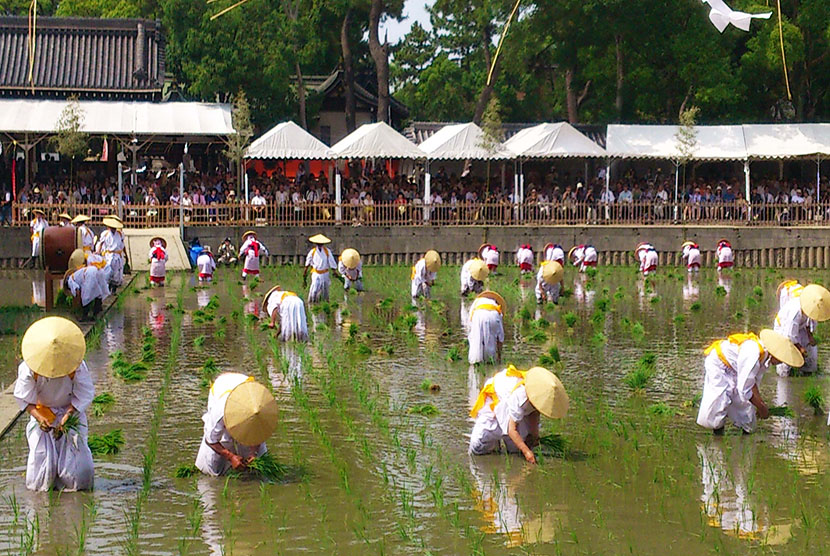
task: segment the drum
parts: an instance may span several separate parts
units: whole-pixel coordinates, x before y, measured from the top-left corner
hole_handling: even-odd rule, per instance
[[[40,250],[39,257],[41,265],[44,269],[48,269],[52,272],[65,272],[68,268],[68,263],[70,255],[76,248],[80,248],[82,244],[78,239],[75,226],[49,226],[43,232],[40,244]]]

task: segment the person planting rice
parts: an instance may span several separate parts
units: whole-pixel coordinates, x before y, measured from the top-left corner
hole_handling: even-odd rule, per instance
[[[804,362],[802,354],[789,339],[770,329],[763,329],[758,337],[754,333],[734,334],[725,339],[713,342],[704,352],[706,356],[704,363],[705,372],[702,398],[696,424],[712,430],[717,435],[722,435],[727,418],[747,434],[753,432],[756,424],[756,414],[765,419],[769,417],[769,409],[761,397],[759,386],[764,374],[771,364],[785,363],[791,367],[801,367]]]
[[[694,272],[699,272],[701,264],[701,255],[699,247],[695,242],[687,241],[681,245],[682,255],[682,259],[686,259],[687,272],[691,273]]]
[[[777,296],[780,310],[790,299],[799,297],[803,290],[804,286],[800,284],[797,280],[786,280],[779,284],[777,291]]]
[[[584,273],[588,267],[597,267],[598,255],[596,249],[591,245],[582,244],[571,248],[568,255],[569,260],[571,260],[573,265],[578,268],[580,273]]]
[[[550,261],[543,261],[537,274],[535,290],[536,299],[538,304],[546,302],[558,303],[559,298],[563,284],[564,268],[558,262]]]
[[[198,278],[199,282],[211,282],[214,273],[216,269],[216,262],[212,253],[210,245],[205,245],[196,260],[196,265],[198,273]]]
[[[100,234],[96,250],[106,260],[105,275],[112,294],[123,282],[124,269],[126,261],[126,255],[122,230],[124,225],[116,215],[109,215],[103,219],[103,224],[108,228]]]
[[[640,262],[640,271],[645,277],[652,273],[656,272],[658,265],[658,254],[652,245],[648,243],[641,243],[635,250],[635,255]]]
[[[471,307],[470,314],[470,325],[468,335],[469,350],[468,355],[468,360],[471,365],[492,360],[500,363],[504,339],[503,314],[506,308],[506,304],[502,296],[495,292],[485,291],[478,295]]]
[[[462,266],[460,276],[460,295],[464,297],[471,293],[479,293],[483,291],[483,282],[488,276],[490,271],[484,260],[478,258],[474,258],[469,260]]]
[[[485,243],[478,249],[479,258],[485,262],[490,272],[496,273],[495,272],[499,264],[499,251],[495,245]]]
[[[439,253],[433,250],[428,250],[422,258],[418,260],[411,270],[411,295],[413,299],[422,296],[429,299],[431,292],[431,288],[437,277],[437,273],[441,265],[441,259]]]
[[[344,282],[344,290],[354,289],[356,291],[360,292],[364,291],[362,280],[363,278],[362,270],[363,266],[359,252],[354,249],[350,248],[344,250],[341,254],[338,261],[338,271],[343,278]]]
[[[81,246],[85,254],[89,255],[93,252],[95,245],[96,239],[94,234],[87,224],[91,217],[83,214],[79,214],[71,221],[76,227],[77,244]]]
[[[90,311],[94,319],[101,311],[103,301],[109,295],[109,291],[104,271],[93,263],[88,263],[82,249],[77,249],[69,256],[68,269],[64,277],[65,288],[74,298],[79,298],[82,306],[82,320],[86,321],[90,319]]]
[[[308,239],[314,246],[307,254],[303,276],[303,281],[304,287],[307,283],[309,271],[312,275],[311,283],[308,296],[308,302],[312,304],[322,301],[328,301],[331,280],[330,271],[337,268],[337,264],[329,248],[324,246],[332,241],[323,234],[317,234]]]
[[[268,250],[257,238],[256,232],[252,231],[246,231],[242,237],[243,242],[238,254],[240,260],[244,259],[242,274],[242,279],[246,280],[248,275],[258,275],[260,271],[260,255],[268,255]]]
[[[160,237],[155,237],[150,240],[150,246],[149,259],[150,263],[149,278],[151,284],[158,286],[164,286],[166,271],[166,263],[168,260],[168,255],[166,250],[167,244],[166,240]]]
[[[564,267],[565,263],[565,255],[564,250],[560,244],[549,243],[545,245],[543,252],[543,259],[549,261],[553,261],[557,262]]]
[[[509,453],[521,452],[529,463],[536,463],[536,458],[532,450],[539,442],[539,414],[556,419],[564,417],[568,410],[569,400],[563,385],[556,375],[541,367],[535,367],[523,372],[511,365],[489,379],[479,393],[470,415],[475,421],[469,444],[470,455],[482,455],[500,451],[502,442]]]
[[[202,418],[204,425],[203,438],[197,454],[195,465],[203,473],[210,476],[222,476],[231,470],[242,471],[257,457],[265,453],[267,449],[265,442],[275,430],[277,422],[277,403],[267,388],[249,376],[238,373],[223,373],[217,377],[210,388],[207,405],[207,409]]]
[[[731,245],[729,241],[725,239],[721,239],[718,243],[717,248],[717,254],[718,260],[717,267],[718,273],[726,269],[732,268],[734,263],[734,257]]]
[[[84,335],[78,326],[68,319],[53,316],[37,320],[27,330],[21,342],[22,360],[18,368],[18,376],[14,389],[14,395],[21,410],[25,410],[30,416],[26,429],[29,452],[26,469],[26,486],[29,490],[46,491],[52,489],[72,491],[92,489],[94,476],[93,458],[87,442],[88,430],[86,411],[94,397],[93,380],[84,359],[86,347]]]
[[[523,244],[518,248],[516,255],[516,261],[522,273],[531,273],[533,270],[534,254],[530,245],[528,244]]]
[[[811,284],[802,289],[799,296],[789,300],[780,308],[774,322],[774,330],[794,343],[804,356],[804,361],[800,371],[806,373],[814,373],[817,367],[817,347],[814,335],[817,323],[830,319],[830,292],[822,286],[815,284]],[[782,362],[777,365],[777,375],[784,377],[789,376],[791,368],[786,363]]]
[[[277,317],[280,321],[278,332],[282,341],[308,341],[307,319],[303,300],[293,292],[282,290],[280,286],[274,286],[264,297],[262,305],[263,310],[270,320],[268,326],[273,329],[277,327]]]

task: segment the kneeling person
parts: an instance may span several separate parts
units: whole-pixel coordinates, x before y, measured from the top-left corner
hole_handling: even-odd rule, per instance
[[[484,291],[478,295],[471,308],[470,315],[470,324],[468,336],[469,349],[468,360],[470,364],[491,361],[500,362],[504,339],[503,316],[506,306],[504,299],[497,293],[490,291]]]
[[[216,263],[209,245],[205,245],[196,260],[196,264],[198,271],[198,278],[199,282],[211,282],[216,268]]]
[[[437,277],[437,273],[441,265],[441,259],[439,253],[433,250],[430,250],[425,253],[424,257],[418,260],[411,270],[411,297],[414,299],[420,297],[430,298],[431,293],[431,289]]]
[[[269,318],[269,328],[277,328],[276,322],[278,317],[280,321],[279,330],[280,339],[284,341],[294,340],[303,342],[308,341],[307,319],[303,300],[296,293],[282,290],[280,286],[274,286],[265,296],[262,307],[265,313]]]
[[[462,298],[471,293],[479,293],[483,291],[483,282],[489,275],[489,269],[486,263],[481,258],[474,258],[469,260],[462,266],[460,276],[461,288],[460,293]]]
[[[76,249],[71,255],[68,265],[69,269],[64,276],[65,289],[75,298],[79,298],[82,306],[82,320],[89,320],[90,316],[95,317],[101,312],[103,300],[109,296],[109,289],[104,271],[94,263],[88,264],[83,249]]]
[[[341,253],[338,263],[338,271],[344,279],[344,290],[348,291],[351,289],[360,292],[364,291],[362,280],[362,263],[359,252],[353,248],[348,248]]]
[[[564,268],[558,262],[552,261],[543,261],[537,274],[535,292],[537,303],[541,304],[547,301],[557,304],[560,296],[563,282]]]
[[[805,361],[800,370],[804,373],[810,373],[815,372],[817,365],[817,347],[814,335],[818,323],[830,319],[830,291],[815,283],[802,288],[799,296],[791,299],[784,304],[778,312],[774,322],[774,330],[792,341],[804,356]],[[785,363],[779,363],[777,367],[777,374],[783,377],[790,376],[790,367]]]

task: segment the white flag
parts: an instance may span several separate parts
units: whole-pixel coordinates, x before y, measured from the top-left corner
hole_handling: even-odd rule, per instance
[[[752,18],[767,19],[771,18],[772,12],[753,14],[744,12],[734,11],[726,5],[723,0],[701,0],[710,5],[710,9],[709,18],[716,28],[722,33],[730,23],[736,27],[744,31],[749,31]]]

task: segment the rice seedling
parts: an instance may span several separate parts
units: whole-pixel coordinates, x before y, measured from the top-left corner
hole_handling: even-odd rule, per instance
[[[539,445],[543,453],[547,455],[551,455],[557,457],[561,457],[565,455],[566,451],[566,441],[561,435],[552,433],[543,435],[539,439]]]
[[[793,418],[795,415],[791,408],[785,405],[783,406],[774,406],[768,408],[770,416],[782,417]]]
[[[715,295],[719,297],[722,297],[726,296],[727,292],[726,288],[724,286],[718,285],[715,289]]]
[[[568,299],[573,296],[573,289],[565,287],[563,287],[560,292],[560,298],[564,299]]]
[[[611,304],[611,300],[606,297],[603,297],[596,301],[596,306],[599,311],[603,312],[607,312]]]
[[[409,408],[407,413],[414,414],[431,417],[439,414],[438,408],[431,404],[427,403],[425,404],[418,404]]]
[[[531,343],[543,343],[547,341],[548,337],[546,333],[540,330],[537,330],[526,337],[526,340]]]
[[[699,312],[702,308],[702,304],[698,301],[694,301],[690,306],[690,310],[694,312]]]
[[[560,354],[557,346],[551,346],[547,353],[542,354],[539,359],[539,364],[544,367],[549,367],[558,364],[561,360]]]
[[[113,455],[118,453],[125,443],[121,429],[115,429],[103,435],[90,434],[88,440],[89,448],[93,455]]]
[[[746,299],[746,304],[748,308],[753,308],[757,307],[761,304],[760,303],[757,297],[749,296]]]
[[[449,361],[453,362],[457,361],[461,359],[461,355],[459,347],[455,345],[452,345],[447,352],[446,359]]]
[[[262,480],[269,482],[281,482],[286,476],[289,470],[288,466],[278,462],[270,452],[266,452],[261,455],[254,458],[247,465],[247,470]]]
[[[115,400],[114,396],[108,392],[104,392],[95,396],[92,401],[91,408],[92,414],[97,417],[101,416],[114,404]]]
[[[644,338],[645,334],[644,326],[639,322],[634,322],[631,328],[631,337],[637,341],[641,341]]]
[[[614,299],[618,301],[624,299],[626,293],[622,290],[616,290],[614,294]]]
[[[659,402],[648,406],[647,411],[650,415],[657,416],[675,416],[678,412],[663,402]]]
[[[649,301],[652,305],[659,303],[661,300],[661,296],[657,295],[652,296]]]
[[[563,314],[563,319],[565,323],[568,328],[573,328],[577,321],[578,317],[576,313],[572,311],[570,311]]]
[[[196,475],[200,472],[195,464],[180,464],[175,470],[173,476],[176,478],[189,478]]]
[[[760,298],[763,297],[763,289],[759,286],[755,286],[753,289],[753,293],[756,297]]]
[[[219,374],[221,371],[213,358],[209,357],[200,369],[201,381],[201,387],[208,387]]]
[[[547,319],[543,318],[540,318],[533,321],[533,325],[537,328],[541,330],[548,329],[550,325],[550,323]]]
[[[605,321],[605,314],[598,310],[591,315],[590,320],[593,326],[598,327],[603,325]]]
[[[146,364],[142,362],[135,362],[135,363],[118,366],[113,365],[115,375],[127,382],[137,382],[145,379],[148,371],[148,368]]]
[[[421,390],[435,393],[440,391],[440,385],[434,383],[428,379],[424,379],[420,384],[420,388]]]
[[[395,352],[395,346],[392,344],[388,344],[383,347],[383,351],[388,355],[393,355]]]
[[[361,355],[370,355],[372,354],[372,350],[368,345],[364,343],[360,343],[357,347],[357,353]]]
[[[736,321],[742,320],[744,317],[745,316],[743,312],[739,310],[734,313],[733,318]]]
[[[652,352],[647,352],[639,359],[634,370],[628,373],[623,380],[630,388],[636,392],[643,390],[656,371],[656,357]]]
[[[688,408],[692,408],[699,407],[700,403],[702,399],[702,393],[696,393],[691,400],[687,400],[682,403],[683,407]]]
[[[525,322],[532,320],[533,317],[531,312],[527,307],[523,307],[523,308],[519,310],[518,315],[520,319],[521,320]]]
[[[204,334],[202,334],[194,338],[193,343],[194,347],[198,348],[202,348],[205,342],[206,338]]]
[[[679,325],[684,323],[685,321],[685,315],[681,314],[678,314],[673,317],[673,321],[675,325]]]
[[[595,344],[602,344],[606,342],[607,342],[607,338],[605,334],[599,331],[598,331],[596,332],[595,332],[591,339],[592,343]]]
[[[824,401],[822,392],[818,385],[814,383],[809,385],[804,391],[803,398],[806,404],[813,409],[815,415],[822,415],[823,411]]]
[[[587,267],[585,270],[585,274],[586,274],[588,278],[592,279],[596,277],[598,273],[598,271],[596,267]]]
[[[349,338],[352,340],[356,337],[359,329],[357,324],[352,322],[349,326],[348,331]]]

